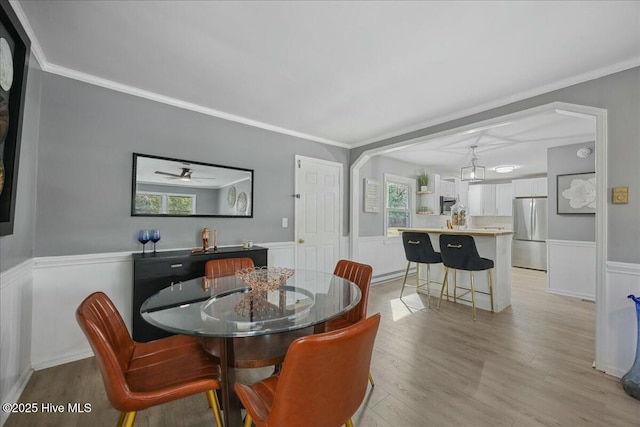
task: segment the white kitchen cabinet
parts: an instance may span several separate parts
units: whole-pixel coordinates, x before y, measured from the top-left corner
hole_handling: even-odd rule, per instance
[[[454,198],[456,197],[456,193],[455,182],[446,180],[441,180],[440,183],[440,195],[446,197],[450,197]]]
[[[540,177],[542,178],[521,179],[512,181],[513,187],[513,197],[543,197],[547,196],[547,177]]]
[[[492,216],[496,215],[496,184],[477,184],[469,186],[468,201],[469,216]]]
[[[512,216],[513,202],[513,187],[512,183],[505,183],[501,184],[496,184],[496,216]]]
[[[541,197],[546,197],[548,194],[548,184],[547,177],[541,177],[543,178],[538,178],[534,179],[534,196]]]

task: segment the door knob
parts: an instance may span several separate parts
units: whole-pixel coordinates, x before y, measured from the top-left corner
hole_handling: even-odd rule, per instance
[[[300,238],[298,242],[301,244],[305,244],[303,243],[305,242],[303,238]]]

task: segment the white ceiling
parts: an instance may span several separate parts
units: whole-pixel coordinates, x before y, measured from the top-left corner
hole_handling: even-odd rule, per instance
[[[410,2],[268,2],[138,1],[29,1],[11,2],[32,37],[34,53],[45,71],[73,77],[209,114],[319,141],[349,147],[381,139],[634,66],[640,65],[640,1]],[[506,136],[518,137],[518,131]]]
[[[189,187],[209,188],[216,189],[221,188],[251,179],[251,172],[225,167],[218,167],[197,163],[138,156],[136,164],[136,182],[142,184],[153,184]],[[179,179],[185,169],[189,172],[191,179],[185,180]]]
[[[596,126],[594,118],[557,109],[533,114],[516,119],[503,121],[489,126],[481,126],[461,132],[423,142],[419,142],[405,148],[385,154],[385,156],[420,165],[425,170],[438,173],[446,177],[460,176],[460,168],[470,164],[471,156],[470,146],[476,146],[477,164],[485,167],[486,179],[510,179],[547,174],[547,148],[595,141]],[[505,165],[510,165],[516,167],[512,173],[496,173],[493,168]]]

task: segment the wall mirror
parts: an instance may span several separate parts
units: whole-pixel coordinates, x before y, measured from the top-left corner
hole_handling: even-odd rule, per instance
[[[131,216],[230,217],[253,218],[253,170],[227,166],[133,153],[133,174]]]

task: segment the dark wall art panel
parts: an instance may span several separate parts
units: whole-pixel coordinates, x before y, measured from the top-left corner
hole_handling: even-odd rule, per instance
[[[0,4],[0,236],[13,234],[14,215],[18,188],[17,184],[22,121],[26,88],[27,66],[29,55],[30,42],[23,28],[8,1],[2,0]]]

